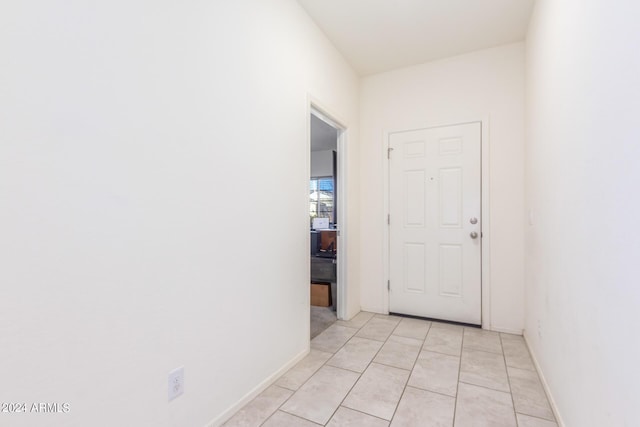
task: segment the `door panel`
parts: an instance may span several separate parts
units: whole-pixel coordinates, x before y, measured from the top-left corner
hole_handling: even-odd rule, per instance
[[[424,266],[425,252],[425,245],[420,243],[406,243],[404,247],[404,264],[405,292],[410,293],[419,293],[423,294],[425,291],[425,270]]]
[[[390,135],[388,147],[392,149],[389,161],[390,179],[390,311],[400,313],[477,324],[481,324],[481,157],[481,134],[480,123],[465,124],[395,133]],[[471,232],[477,232],[478,238],[471,238]],[[471,218],[476,218],[477,222],[472,225]]]
[[[404,171],[405,187],[405,205],[404,216],[405,220],[404,223],[406,227],[424,227],[425,211],[425,202],[424,198],[425,190],[425,175],[424,171]]]
[[[440,198],[439,196],[440,228],[461,228],[462,224],[462,172],[461,168],[448,168],[439,170],[439,178],[440,186],[439,190]]]

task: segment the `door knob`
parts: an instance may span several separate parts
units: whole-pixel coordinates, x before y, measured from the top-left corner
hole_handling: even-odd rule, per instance
[[[478,237],[478,233],[474,231],[470,233],[470,236],[472,239],[476,239]]]
[[[473,217],[471,218],[470,219],[470,223],[475,225],[475,223],[476,225],[478,221],[477,218]]]

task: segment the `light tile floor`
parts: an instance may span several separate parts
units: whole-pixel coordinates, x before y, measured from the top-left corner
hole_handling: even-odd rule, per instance
[[[224,426],[316,427],[320,425],[334,427],[348,426],[369,427],[558,427],[523,338],[517,335],[503,334],[449,324],[361,312],[351,321],[338,321],[312,340],[310,354],[232,417]]]
[[[310,338],[313,339],[331,325],[336,322],[337,318],[336,314],[331,307],[324,307],[310,306]]]

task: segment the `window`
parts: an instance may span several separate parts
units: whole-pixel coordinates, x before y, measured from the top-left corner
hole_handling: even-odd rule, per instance
[[[333,177],[321,177],[319,178],[312,178],[310,181],[310,224],[312,224],[314,218],[329,218],[330,223],[334,223],[334,182]]]

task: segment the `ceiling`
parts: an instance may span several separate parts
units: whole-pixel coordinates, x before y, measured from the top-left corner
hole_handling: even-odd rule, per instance
[[[311,113],[311,125],[310,129],[311,137],[311,151],[337,150],[337,130]]]
[[[297,0],[360,75],[368,75],[486,48],[519,41],[524,39],[534,0]]]

